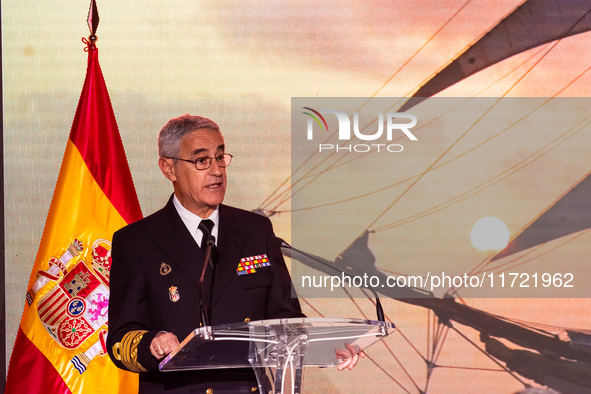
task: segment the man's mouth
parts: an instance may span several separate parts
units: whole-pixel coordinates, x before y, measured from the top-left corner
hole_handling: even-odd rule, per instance
[[[222,187],[222,182],[217,183],[211,184],[206,186],[206,188],[211,189],[216,189]]]

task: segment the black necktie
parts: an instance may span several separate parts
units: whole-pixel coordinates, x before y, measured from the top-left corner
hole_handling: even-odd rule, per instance
[[[210,275],[208,280],[205,278],[206,270],[208,263],[212,269],[214,268],[211,256],[213,254],[215,247],[215,242],[211,248],[209,261],[204,263],[202,270],[198,288],[200,300],[199,304],[200,308],[200,314],[201,324],[204,326],[209,324],[207,309],[206,305],[208,304],[207,297],[210,291],[212,283],[212,278]],[[208,240],[213,237],[211,235],[211,231],[214,225],[213,220],[205,219],[200,222],[198,229],[202,231],[203,236],[201,242],[201,249],[205,258],[207,254]],[[204,282],[206,283],[204,289]]]
[[[207,242],[211,235],[211,231],[214,225],[213,221],[209,219],[206,219],[201,221],[198,227],[199,230],[201,230],[203,235],[201,243],[201,248],[205,253],[206,245],[207,247]]]
[[[209,219],[205,219],[200,222],[198,228],[202,231],[203,235],[201,243],[201,249],[205,257],[207,249],[207,243],[210,238],[214,240],[214,244],[212,245],[212,249],[210,253],[209,261],[208,262],[211,268],[214,269],[213,260],[213,256],[215,252],[215,238],[211,235],[211,231],[214,225],[213,221]]]

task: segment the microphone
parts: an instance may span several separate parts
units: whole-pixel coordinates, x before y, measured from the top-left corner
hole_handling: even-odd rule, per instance
[[[206,327],[210,326],[208,314],[204,302],[203,285],[205,272],[208,264],[213,268],[213,263],[210,258],[212,248],[215,244],[215,237],[210,234],[206,241],[206,246],[205,257],[202,270],[201,276],[198,284],[199,300],[200,316],[201,326]],[[203,336],[206,340],[207,335]],[[213,274],[212,279],[213,281]]]
[[[293,247],[281,238],[274,236],[276,237],[271,238],[271,242],[275,245],[281,247],[293,250],[319,263],[329,267],[335,270],[341,274],[351,277],[351,275],[346,272],[319,259],[314,256]],[[377,293],[373,288],[373,287],[368,285],[367,287],[373,294],[375,298],[376,302],[376,308],[377,320],[380,321],[385,322],[384,314],[382,306],[379,297]]]

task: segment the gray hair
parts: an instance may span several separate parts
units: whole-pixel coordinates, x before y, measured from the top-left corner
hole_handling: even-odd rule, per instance
[[[164,127],[160,130],[158,137],[158,148],[159,156],[169,158],[178,157],[179,152],[182,139],[185,136],[196,130],[205,128],[220,132],[219,126],[214,122],[207,118],[199,116],[194,116],[189,114],[185,114],[178,117],[170,119]]]

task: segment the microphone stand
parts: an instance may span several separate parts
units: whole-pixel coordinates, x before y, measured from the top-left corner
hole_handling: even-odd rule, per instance
[[[199,281],[198,286],[199,300],[200,318],[201,326],[206,328],[206,330],[209,330],[210,325],[207,310],[205,306],[204,301],[203,285],[205,272],[210,259],[212,248],[215,244],[215,237],[210,234],[206,241],[207,242],[204,261],[201,275]],[[212,339],[211,333],[208,331],[202,336],[206,339]]]

